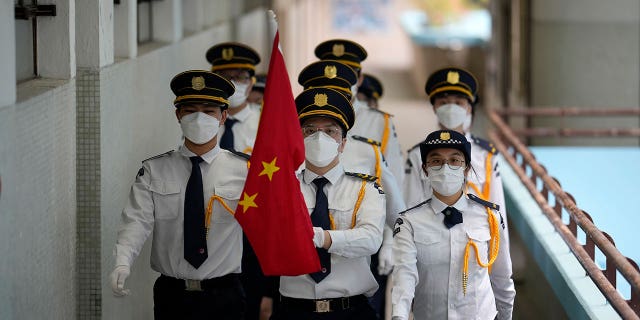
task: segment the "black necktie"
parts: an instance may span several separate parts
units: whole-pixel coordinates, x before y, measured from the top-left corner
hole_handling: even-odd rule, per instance
[[[323,188],[329,181],[323,177],[319,177],[312,181],[316,186],[316,200],[315,207],[311,215],[313,226],[320,227],[325,230],[330,230],[331,228],[329,216],[328,201],[326,194],[324,192]],[[317,284],[318,283],[331,273],[331,256],[325,248],[316,248],[319,256],[321,267],[321,271],[309,274]]]
[[[457,224],[464,222],[463,221],[462,213],[454,207],[447,207],[441,212],[445,215],[444,222],[445,226],[449,229],[456,225]]]
[[[199,163],[204,160],[198,156],[190,157],[192,165],[191,174],[187,183],[185,192],[184,215],[184,257],[194,268],[198,269],[208,257],[206,239],[205,215],[204,204],[204,197],[202,177]]]
[[[231,150],[235,150],[234,147],[234,134],[232,128],[238,121],[239,120],[228,118],[227,118],[225,122],[225,130],[220,142],[220,146],[222,149]]]

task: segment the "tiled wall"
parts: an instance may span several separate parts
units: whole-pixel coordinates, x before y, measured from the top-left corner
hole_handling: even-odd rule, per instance
[[[100,162],[100,74],[98,70],[80,69],[77,73],[77,92],[76,96],[77,110],[77,142],[77,221],[78,249],[76,263],[78,270],[78,288],[77,319],[100,319],[102,302],[101,295],[101,240],[100,236],[101,224],[100,195],[101,191],[100,176],[101,171]]]
[[[2,181],[2,192],[0,199],[0,319],[73,319],[75,315],[75,242],[76,236],[75,123],[75,81],[36,80],[24,85],[42,93],[13,105],[0,107],[0,177]]]

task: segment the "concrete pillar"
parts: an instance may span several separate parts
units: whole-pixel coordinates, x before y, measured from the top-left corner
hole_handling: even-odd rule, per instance
[[[13,12],[13,2],[7,1],[0,1],[0,39],[4,39],[3,44],[0,48],[0,107],[13,104],[16,100],[16,80],[15,47],[15,22]]]
[[[182,10],[183,32],[186,33],[193,33],[202,30],[205,24],[205,17],[206,13],[203,9],[203,0],[182,0],[183,2]]]
[[[81,68],[99,68],[113,63],[114,59],[114,54],[113,1],[105,0],[97,1],[77,1],[76,27],[76,47],[77,65]]]
[[[152,2],[153,14],[153,40],[172,43],[179,41],[182,37],[183,33],[182,22],[182,0],[164,0],[166,1]]]
[[[39,1],[38,4],[56,4],[56,16],[52,17],[38,17],[38,71],[39,75],[45,78],[50,78],[69,79],[74,77],[76,69],[75,38],[76,30],[75,26],[76,20],[75,1],[63,0],[50,0],[46,1]],[[82,0],[77,3],[84,3]]]

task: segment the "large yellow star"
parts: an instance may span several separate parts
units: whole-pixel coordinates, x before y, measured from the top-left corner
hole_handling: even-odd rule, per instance
[[[251,196],[250,196],[246,193],[244,193],[244,197],[238,204],[242,206],[243,208],[243,213],[245,213],[249,207],[258,207],[256,203],[254,201],[258,193],[256,193]]]
[[[275,158],[269,163],[262,161],[262,164],[264,168],[260,174],[258,175],[260,176],[264,175],[268,175],[269,180],[271,181],[274,173],[280,170],[280,168],[276,166],[276,163],[277,157],[273,157]]]

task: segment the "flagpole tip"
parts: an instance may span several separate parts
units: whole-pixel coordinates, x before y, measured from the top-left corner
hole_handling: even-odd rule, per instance
[[[276,15],[274,11],[273,10],[269,10],[268,9],[267,14],[270,19],[276,20]]]

